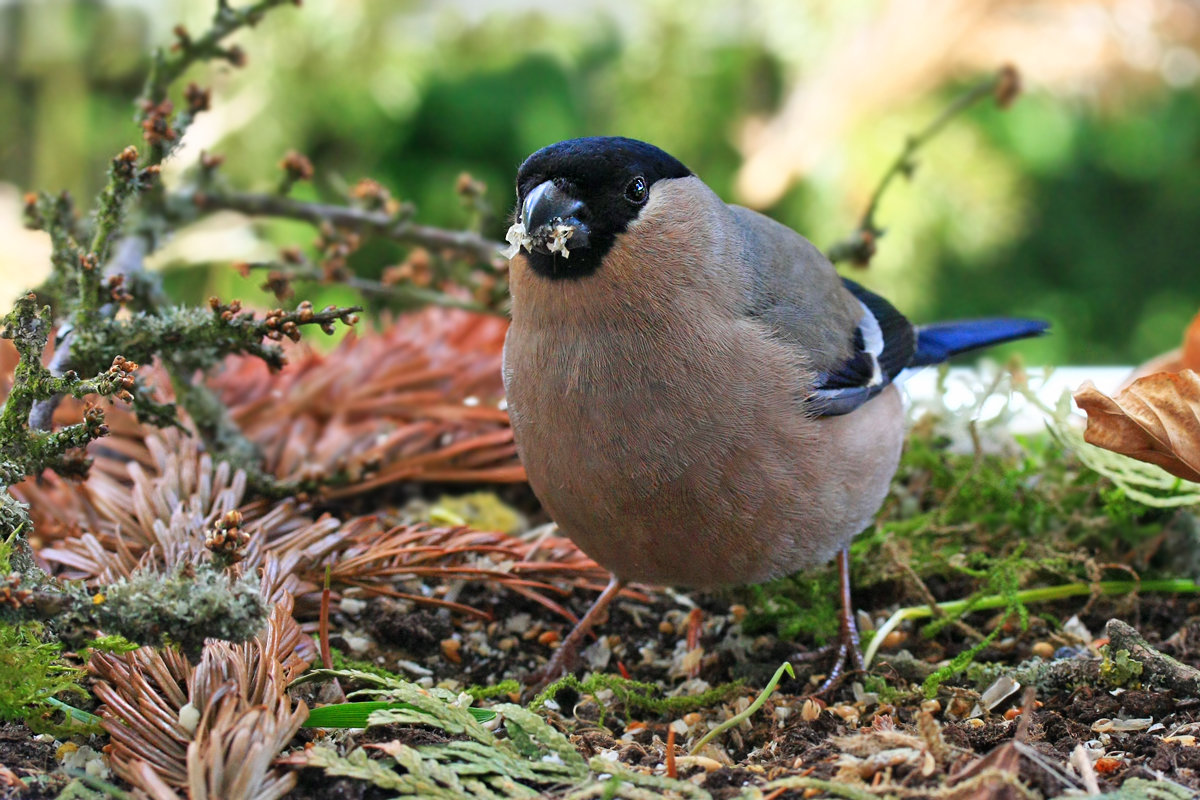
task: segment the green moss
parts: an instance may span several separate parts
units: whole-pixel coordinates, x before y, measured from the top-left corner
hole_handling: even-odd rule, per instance
[[[348,658],[341,650],[331,647],[330,651],[332,667],[337,670],[355,670],[372,674],[385,679],[400,681],[406,680],[402,676],[380,667],[372,662]],[[316,636],[313,641],[316,642]]]
[[[931,698],[935,697],[938,689],[942,683],[964,671],[974,662],[975,657],[994,641],[1002,630],[1003,626],[999,625],[978,642],[968,649],[959,653],[948,663],[937,670],[927,677],[922,687],[926,697]]]
[[[826,567],[747,588],[743,594],[747,597],[747,614],[743,622],[743,630],[752,635],[771,632],[781,639],[790,641],[802,637],[811,638],[822,644],[838,633],[838,581],[836,571]]]
[[[864,692],[875,694],[881,703],[892,703],[911,694],[893,686],[884,677],[873,675],[864,675],[862,681]]]
[[[500,698],[507,698],[520,694],[522,686],[515,680],[509,679],[490,686],[471,686],[464,690],[466,694],[470,695],[476,701]]]
[[[674,715],[686,713],[722,702],[740,688],[741,682],[722,684],[699,694],[670,697],[661,697],[662,688],[655,684],[635,681],[611,674],[592,674],[582,680],[573,675],[566,675],[548,686],[530,703],[529,708],[534,710],[538,709],[564,689],[572,689],[580,693],[593,695],[603,690],[611,691],[629,719],[635,714]],[[597,723],[602,725],[608,710],[601,704],[601,716]]]
[[[406,678],[379,666],[371,662],[347,658],[344,653],[336,648],[330,648],[332,665],[335,670],[354,670],[374,675],[389,681],[405,682]],[[488,699],[507,698],[514,694],[518,694],[521,690],[520,684],[514,680],[506,680],[490,686],[472,686],[462,690],[477,701]]]
[[[96,637],[88,642],[87,650],[100,652],[121,654],[134,651],[143,646],[133,642],[120,635],[106,635]]]
[[[61,714],[49,701],[59,695],[70,694],[83,697],[88,695],[79,683],[84,672],[62,660],[62,645],[48,638],[43,627],[36,624],[12,625],[0,623],[0,719],[8,721],[23,721],[33,732],[58,734],[71,730],[67,725],[57,721]]]

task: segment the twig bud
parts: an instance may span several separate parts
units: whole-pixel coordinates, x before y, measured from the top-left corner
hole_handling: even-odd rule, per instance
[[[211,94],[211,89],[207,88],[203,88],[192,82],[185,88],[184,95],[187,105],[188,111],[193,115],[201,112],[206,111],[210,108]]]
[[[1020,73],[1013,64],[1006,64],[1000,70],[994,92],[997,105],[1002,109],[1007,109],[1019,94],[1021,89]]]
[[[176,42],[172,45],[171,50],[176,51],[185,50],[191,46],[191,40],[190,35],[185,26],[181,24],[177,24],[173,29],[173,33],[176,38]]]
[[[245,66],[248,59],[245,51],[239,45],[234,45],[226,50],[224,54],[226,58],[234,67],[241,68]]]
[[[290,150],[279,163],[280,168],[284,170],[291,181],[310,180],[314,172],[312,164],[306,156],[294,150]]]

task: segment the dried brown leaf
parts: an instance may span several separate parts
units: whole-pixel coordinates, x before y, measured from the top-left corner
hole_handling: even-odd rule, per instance
[[[1093,445],[1159,466],[1173,475],[1187,480],[1200,482],[1200,374],[1192,370],[1184,370],[1178,373],[1157,373],[1139,379],[1112,398],[1099,391],[1091,382],[1087,382],[1074,395],[1075,402],[1089,417],[1084,439]]]

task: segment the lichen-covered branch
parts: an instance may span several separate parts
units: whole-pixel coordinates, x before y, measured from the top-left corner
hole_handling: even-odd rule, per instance
[[[223,47],[222,41],[242,27],[256,25],[270,9],[286,4],[301,5],[297,0],[261,0],[243,8],[232,8],[226,0],[218,0],[211,27],[201,36],[193,38],[182,25],[175,27],[176,43],[169,53],[159,49],[155,53],[152,67],[142,94],[142,100],[157,104],[166,98],[169,87],[196,62],[222,58],[235,66],[244,65],[245,55],[239,47]]]
[[[64,474],[80,474],[88,464],[76,451],[107,432],[99,406],[90,405],[85,412],[83,421],[56,431],[44,431],[31,428],[29,418],[35,402],[59,395],[70,395],[81,399],[89,395],[114,396],[132,401],[133,374],[138,365],[118,354],[113,357],[109,368],[91,379],[82,380],[72,370],[56,377],[42,364],[41,357],[46,346],[51,323],[49,308],[37,309],[35,295],[28,294],[18,300],[13,311],[5,317],[0,337],[12,340],[20,358],[14,373],[14,383],[0,412],[0,442],[3,446],[3,454],[0,458],[0,485],[9,485],[50,468]]]
[[[103,273],[102,266],[107,263],[113,239],[118,236],[123,222],[126,202],[137,189],[147,187],[157,175],[157,166],[138,168],[138,150],[130,145],[112,160],[108,174],[108,181],[97,202],[93,236],[88,251],[81,256],[79,268],[78,312],[94,316],[104,301],[101,292]]]
[[[74,276],[85,250],[79,242],[86,237],[79,226],[72,197],[67,192],[51,195],[44,193],[28,193],[24,199],[24,223],[29,229],[45,231],[50,236],[52,273],[42,290],[59,302],[63,302],[77,290],[77,282]]]
[[[55,319],[35,311],[30,298],[15,311],[8,329],[22,341],[17,383],[0,416],[0,482],[13,482],[47,468],[70,474],[83,474],[88,464],[78,449],[106,431],[98,408],[90,407],[81,423],[53,431],[53,414],[62,395],[116,394],[132,402],[140,420],[160,426],[180,424],[175,405],[153,401],[149,392],[130,394],[137,386],[132,372],[137,363],[160,362],[168,371],[177,401],[214,454],[246,469],[256,487],[271,493],[282,487],[261,470],[256,447],[244,436],[199,376],[230,354],[252,354],[277,369],[284,364],[283,350],[274,342],[299,338],[301,326],[316,325],[330,333],[337,321],[352,325],[359,307],[315,310],[306,302],[289,312],[277,309],[260,316],[243,310],[238,302],[212,304],[209,310],[169,306],[153,276],[146,275],[141,265],[162,234],[211,207],[309,220],[322,226],[322,269],[340,275],[361,231],[427,247],[483,266],[479,287],[493,297],[500,288],[491,268],[500,265],[495,245],[473,231],[450,231],[412,223],[411,208],[397,202],[375,181],[362,181],[345,207],[217,191],[212,177],[219,158],[202,157],[198,184],[169,199],[156,179],[159,165],[179,141],[195,116],[209,108],[211,92],[192,83],[185,88],[178,112],[167,94],[193,64],[218,58],[241,66],[246,55],[224,41],[239,28],[256,24],[269,10],[292,0],[260,0],[239,8],[219,0],[209,29],[195,36],[178,26],[174,47],[156,53],[139,102],[138,120],[147,148],[126,147],[111,161],[105,185],[91,214],[77,214],[69,195],[26,195],[26,223],[50,234],[54,272],[42,289],[55,306]],[[312,176],[312,164],[295,152],[284,159],[281,192]],[[410,305],[470,303],[416,284],[404,297]],[[53,323],[60,335],[48,369],[42,359]],[[460,180],[460,191],[479,202],[483,184]],[[364,291],[383,291],[388,282],[360,286]],[[391,288],[396,296],[409,286]],[[183,199],[170,209],[170,199]]]
[[[1106,633],[1109,637],[1108,652],[1113,657],[1122,652],[1127,654],[1127,659],[1141,665],[1140,677],[1142,682],[1166,689],[1178,698],[1200,698],[1200,670],[1185,664],[1155,649],[1132,627],[1118,619],[1110,619],[1106,625]]]
[[[202,650],[206,637],[242,643],[264,629],[269,609],[261,597],[257,579],[250,577],[233,577],[215,565],[206,562],[196,565],[183,563],[167,576],[151,569],[110,585],[91,589],[75,584],[35,588],[23,588],[19,572],[9,575],[9,602],[0,604],[0,622],[15,624],[36,619],[46,623],[67,647],[83,646],[99,632],[119,635],[139,645],[156,646],[172,644],[194,659]]]
[[[290,312],[275,308],[260,316],[242,307],[240,301],[235,300],[227,304],[211,297],[209,308],[171,307],[152,313],[135,314],[126,319],[106,319],[94,329],[77,334],[75,350],[78,359],[83,363],[105,358],[109,349],[118,345],[132,360],[145,362],[155,357],[161,358],[172,370],[186,374],[213,366],[229,355],[248,354],[260,358],[275,370],[285,364],[284,351],[272,342],[287,338],[298,342],[302,326],[317,326],[332,335],[336,321],[353,326],[362,307],[328,307],[320,311],[314,310],[310,303],[303,302]]]
[[[159,164],[181,136],[195,114],[208,107],[208,91],[189,85],[186,97],[188,108],[171,120],[173,105],[167,98],[170,87],[195,63],[212,60],[224,60],[236,67],[245,66],[246,54],[238,45],[224,46],[224,40],[239,29],[257,24],[270,9],[289,3],[299,5],[299,0],[261,0],[242,8],[232,8],[226,0],[219,0],[210,28],[195,38],[181,24],[174,29],[176,42],[168,52],[160,48],[155,51],[150,72],[138,103],[140,111],[138,119],[150,148],[146,163],[150,165]]]

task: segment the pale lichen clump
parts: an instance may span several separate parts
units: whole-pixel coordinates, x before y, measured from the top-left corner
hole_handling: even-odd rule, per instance
[[[570,252],[567,248],[567,244],[575,232],[575,226],[563,223],[546,226],[539,230],[536,236],[529,233],[522,222],[516,221],[508,230],[505,237],[510,246],[501,251],[502,255],[507,259],[511,259],[523,248],[532,253],[534,246],[540,243],[551,253],[561,253],[564,258],[569,258]]]

